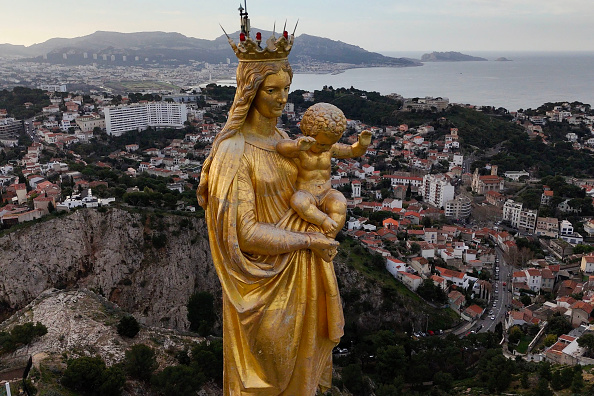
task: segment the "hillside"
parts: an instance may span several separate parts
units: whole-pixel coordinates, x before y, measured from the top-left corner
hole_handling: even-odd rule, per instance
[[[83,209],[44,222],[25,225],[0,238],[0,278],[9,280],[0,284],[0,306],[4,321],[0,326],[0,331],[9,331],[16,323],[39,322],[47,327],[48,333],[30,345],[3,357],[0,372],[22,368],[28,354],[35,355],[38,363],[44,361],[51,372],[62,373],[66,365],[59,362],[58,356],[98,355],[109,365],[121,362],[127,349],[138,343],[144,343],[158,350],[160,368],[176,364],[174,351],[184,350],[203,339],[195,336],[188,337],[187,302],[194,292],[203,291],[214,295],[217,320],[213,331],[220,335],[220,286],[212,265],[204,222],[202,218],[150,212],[139,213],[113,208],[105,212],[89,209]],[[447,328],[455,324],[450,310],[434,309],[398,282],[363,249],[348,238],[342,242],[335,264],[346,320],[344,346],[364,342],[365,336],[383,329],[412,332],[414,328],[426,327],[430,329]],[[137,338],[129,341],[115,334],[116,322],[127,313],[132,313],[143,326]],[[129,394],[142,395],[147,390],[141,387]]]
[[[11,280],[0,285],[0,303],[5,317],[28,304],[45,290],[52,288],[67,289],[88,288],[105,297],[125,311],[133,314],[146,325],[184,330],[188,328],[186,303],[195,291],[205,291],[215,296],[215,307],[220,316],[220,286],[212,264],[204,221],[196,217],[146,213],[132,213],[121,209],[113,208],[104,213],[93,210],[78,210],[71,214],[25,227],[0,238],[0,278]],[[337,259],[335,265],[345,302],[345,313],[352,318],[352,324],[364,330],[372,330],[394,325],[406,329],[423,320],[417,313],[422,311],[440,317],[442,316],[394,281],[387,271],[380,272],[383,279],[377,279],[377,271],[370,272],[373,276],[367,275],[340,257],[358,257],[359,266],[372,261],[369,255],[361,252],[352,255],[345,252]],[[450,324],[447,315],[438,321],[442,327]],[[370,307],[382,307],[385,309],[367,309]],[[215,332],[220,331],[215,325]]]
[[[122,33],[114,32],[98,31],[89,35],[73,38],[53,38],[44,42],[26,47],[7,44],[0,45],[0,56],[24,56],[33,61],[60,64],[80,65],[96,63],[98,64],[121,65],[165,64],[172,65],[195,62],[224,63],[229,59],[235,58],[225,36],[221,35],[215,41],[188,37],[179,33],[155,32]],[[302,34],[295,39],[297,44],[289,59],[293,62],[309,62],[340,63],[363,66],[416,66],[421,64],[410,60],[388,57],[368,51],[356,46],[324,38]],[[265,38],[271,35],[269,31],[253,28],[253,31],[260,31]],[[237,41],[239,31],[230,35]]]

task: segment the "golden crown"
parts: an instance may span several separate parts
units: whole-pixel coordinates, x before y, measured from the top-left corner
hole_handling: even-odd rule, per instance
[[[262,46],[262,34],[258,31],[255,36],[255,40],[250,37],[250,23],[247,11],[247,0],[244,8],[240,5],[239,9],[241,21],[241,28],[238,45],[233,41],[221,26],[227,38],[239,61],[246,62],[251,62],[277,60],[281,60],[287,58],[292,48],[294,40],[294,34],[298,24],[295,25],[295,29],[291,35],[283,28],[283,33],[279,38],[275,37],[275,33],[273,28],[273,35],[267,39],[264,46]]]

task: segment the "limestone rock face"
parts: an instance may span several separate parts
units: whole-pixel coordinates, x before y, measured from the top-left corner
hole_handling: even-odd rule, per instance
[[[143,324],[183,330],[188,328],[186,304],[191,294],[197,291],[206,291],[215,295],[215,301],[220,301],[220,285],[211,260],[205,223],[202,219],[172,215],[138,214],[114,208],[102,213],[96,210],[79,210],[72,214],[28,227],[0,238],[0,309],[12,312],[25,306],[45,290],[51,288],[88,288],[107,298],[135,316]]]

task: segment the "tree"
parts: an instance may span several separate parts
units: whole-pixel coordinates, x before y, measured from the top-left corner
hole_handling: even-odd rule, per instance
[[[521,339],[524,335],[524,334],[520,327],[518,326],[514,326],[510,329],[509,334],[509,342],[512,344],[517,344]]]
[[[363,375],[360,364],[351,364],[343,368],[342,372],[342,376],[343,382],[345,386],[352,394],[356,395],[360,395],[364,394],[365,387],[365,383],[363,379]]]
[[[520,302],[525,306],[527,306],[531,305],[532,301],[530,297],[531,296],[526,295],[522,295],[520,298]]]
[[[90,357],[88,356],[84,356],[77,359],[72,359],[68,361],[68,365],[62,377],[62,384],[68,388],[81,392],[86,395],[101,395],[101,385],[104,379],[104,374],[106,369],[105,364],[99,356]]]
[[[434,284],[431,279],[425,279],[417,289],[417,293],[426,300],[440,302],[444,302],[448,299],[442,288]]]
[[[521,384],[523,388],[529,388],[529,377],[527,372],[525,371],[524,371],[521,376]]]
[[[38,322],[34,325],[32,322],[28,322],[21,325],[16,325],[11,331],[12,340],[16,345],[21,344],[26,345],[30,343],[36,338],[47,334],[47,327],[42,324],[43,323]]]
[[[100,395],[103,396],[120,395],[124,385],[125,385],[126,379],[125,375],[123,371],[120,366],[116,365],[108,368],[104,371],[102,378],[102,382],[100,388]]]
[[[223,383],[223,342],[220,340],[213,340],[208,343],[204,342],[197,345],[192,348],[192,361],[191,365],[194,370],[204,374],[206,378],[213,379],[221,386]]]
[[[143,381],[149,381],[153,373],[157,368],[158,366],[153,349],[143,344],[137,344],[125,352],[125,363],[124,363],[126,371],[129,375]]]
[[[545,361],[546,362],[541,362],[539,365],[539,370],[538,368],[540,378],[548,381],[552,379],[551,365],[550,363]]]
[[[584,387],[584,382],[583,377],[581,371],[576,371],[573,377],[572,383],[570,388],[573,393],[575,393],[579,394]]]
[[[125,337],[132,338],[140,331],[140,326],[137,320],[131,315],[127,315],[122,318],[118,324],[117,329],[118,334]]]
[[[406,368],[406,357],[404,348],[399,345],[389,345],[377,350],[377,363],[376,372],[377,372],[381,383],[389,383],[400,373]]]
[[[453,385],[453,379],[454,381],[452,374],[439,371],[434,376],[433,380],[435,385],[436,385],[441,389],[447,392],[450,391]]]
[[[572,326],[566,318],[562,316],[557,312],[549,321],[547,326],[548,328],[547,332],[550,334],[554,334],[558,336],[565,334],[572,330]]]
[[[547,334],[544,340],[544,345],[547,347],[549,347],[556,343],[558,336],[555,334]]]
[[[203,373],[197,373],[190,367],[182,365],[167,367],[162,371],[152,377],[151,382],[153,386],[160,390],[163,395],[168,396],[190,395],[196,393],[207,380]]]
[[[587,349],[588,353],[591,357],[594,351],[594,334],[590,333],[587,333],[579,337],[577,341],[579,346]]]
[[[214,309],[214,297],[209,292],[195,292],[190,298],[187,305],[188,312],[187,317],[190,323],[190,330],[197,332],[202,336],[205,336],[209,334],[213,327],[216,319],[216,315]]]
[[[547,380],[543,378],[539,378],[538,384],[534,394],[536,395],[534,396],[553,396],[553,392],[550,390],[549,385]]]

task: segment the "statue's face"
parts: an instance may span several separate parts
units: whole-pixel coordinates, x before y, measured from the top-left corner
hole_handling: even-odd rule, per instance
[[[277,118],[281,115],[287,101],[290,87],[290,77],[288,73],[282,70],[277,73],[267,76],[259,88],[252,104],[253,108],[266,118]]]

